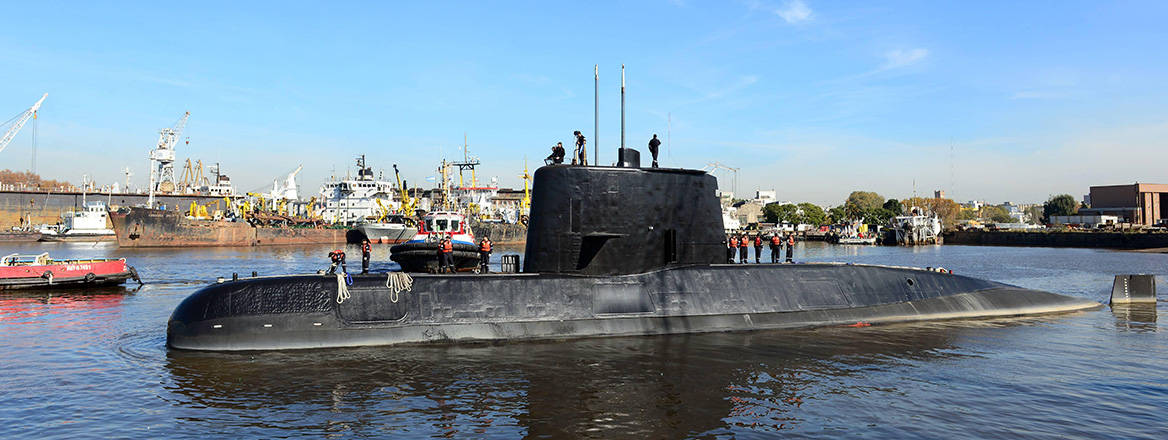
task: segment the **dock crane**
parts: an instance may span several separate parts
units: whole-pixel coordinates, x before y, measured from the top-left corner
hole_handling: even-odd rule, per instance
[[[149,157],[151,164],[151,170],[147,206],[152,208],[154,203],[154,193],[159,192],[167,193],[175,191],[176,187],[173,165],[175,158],[175,150],[176,144],[184,129],[190,114],[189,110],[183,114],[175,124],[171,127],[160,130],[156,149],[150,151]]]
[[[732,190],[736,196],[738,195],[737,190],[737,180],[739,168],[730,167],[715,161],[707,164],[702,170],[712,174],[715,171],[719,169],[730,171],[734,174],[734,178],[732,186]]]
[[[401,193],[402,202],[401,203],[401,210],[404,215],[409,216],[413,216],[415,207],[415,199],[408,195],[408,189],[404,186],[400,177],[400,173],[396,164],[393,164],[397,185]]]
[[[12,122],[11,126],[0,139],[0,153],[5,149],[29,119],[36,119],[36,114],[43,102],[48,97],[46,92],[39,100],[28,109],[6,122]]]

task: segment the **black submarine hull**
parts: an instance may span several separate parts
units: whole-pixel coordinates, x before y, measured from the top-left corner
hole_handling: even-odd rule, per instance
[[[645,273],[617,276],[548,274],[414,275],[412,289],[395,293],[387,286],[387,275],[354,275],[348,298],[338,304],[337,278],[318,275],[248,278],[214,284],[195,292],[177,307],[168,324],[167,345],[176,349],[225,351],[294,349],[409,344],[423,344],[671,334],[903,322],[925,320],[996,317],[1086,310],[1102,306],[1092,301],[962,276],[920,269],[879,266],[823,263],[771,265],[701,265],[666,268]]]

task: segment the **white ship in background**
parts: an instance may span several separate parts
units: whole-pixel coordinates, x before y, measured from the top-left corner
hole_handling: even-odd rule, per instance
[[[43,234],[42,241],[103,240],[111,240],[115,238],[114,231],[107,227],[108,215],[106,205],[99,201],[83,202],[84,209],[63,214],[59,225],[45,225],[38,231]]]
[[[374,178],[373,170],[366,165],[365,156],[363,155],[357,159],[358,172],[355,178],[348,176],[344,179],[325,182],[321,187],[322,207],[321,215],[324,220],[350,226],[363,223],[368,219],[382,217],[384,208],[396,213],[400,208],[399,203],[394,201],[394,185],[390,182]]]
[[[942,223],[935,214],[926,214],[922,208],[912,207],[908,215],[896,216],[890,220],[890,228],[893,240],[896,244],[908,245],[941,244]]]

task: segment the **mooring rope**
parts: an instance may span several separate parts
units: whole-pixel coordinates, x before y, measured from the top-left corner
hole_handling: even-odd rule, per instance
[[[409,274],[402,272],[390,272],[387,277],[386,286],[391,291],[390,296],[391,302],[396,303],[399,301],[399,292],[403,290],[408,291],[412,290],[413,279]]]
[[[336,273],[337,286],[337,294],[336,301],[339,305],[351,297],[347,286],[352,283],[351,278],[347,273]]]

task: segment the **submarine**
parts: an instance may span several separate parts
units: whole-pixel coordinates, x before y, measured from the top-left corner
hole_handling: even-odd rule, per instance
[[[172,349],[214,351],[273,350],[392,345],[512,341],[739,331],[1062,313],[1103,307],[1094,301],[933,270],[847,263],[727,264],[716,178],[701,170],[639,167],[639,152],[622,148],[615,166],[547,165],[534,173],[531,213],[523,265],[516,273],[456,274],[407,274],[400,272],[343,276],[315,274],[253,277],[218,281],[191,294],[177,306],[167,324],[167,345]]]

